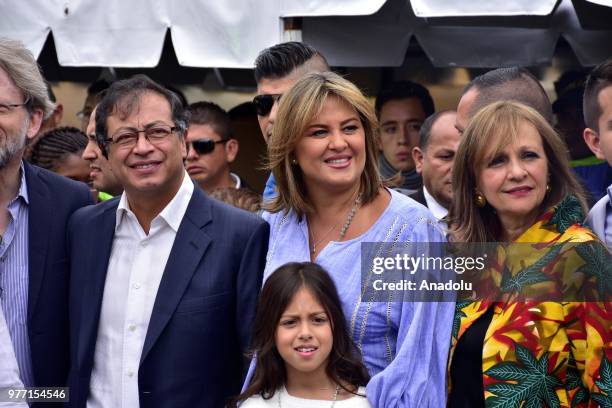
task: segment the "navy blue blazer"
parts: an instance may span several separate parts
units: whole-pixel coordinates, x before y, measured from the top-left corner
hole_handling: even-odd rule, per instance
[[[424,195],[423,189],[422,185],[418,190],[413,193],[408,195],[408,197],[409,197],[426,207],[428,207],[426,199]]]
[[[140,407],[223,407],[228,396],[239,393],[248,362],[244,355],[248,349],[257,296],[261,285],[268,243],[269,225],[258,217],[209,198],[196,186],[172,247],[157,294],[143,348],[138,375]],[[70,302],[71,334],[70,407],[85,407],[88,396],[103,293],[115,226],[118,198],[79,210],[71,219],[69,227],[69,243],[72,255],[71,262],[72,276]]]
[[[93,196],[86,185],[69,179],[24,162],[24,169],[29,201],[28,212],[28,249],[29,277],[27,314],[28,330],[35,386],[66,386],[69,362],[68,292],[69,286],[69,264],[66,240],[66,228],[70,216],[79,208],[93,203]]]

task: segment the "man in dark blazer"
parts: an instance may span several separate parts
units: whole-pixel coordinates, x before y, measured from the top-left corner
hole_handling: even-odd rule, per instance
[[[87,186],[31,165],[22,160],[26,142],[37,134],[43,118],[53,113],[53,104],[48,97],[46,85],[33,55],[18,42],[0,39],[0,299],[16,361],[10,362],[0,361],[0,365],[17,366],[21,382],[27,386],[65,386],[69,365],[68,291],[69,283],[68,256],[65,237],[68,219],[76,209],[93,203],[93,198]]]
[[[71,407],[223,407],[228,396],[239,393],[247,365],[244,353],[248,350],[251,326],[266,257],[269,226],[256,216],[210,199],[190,180],[184,168],[186,120],[181,103],[175,95],[144,76],[139,75],[113,84],[96,109],[97,137],[115,175],[125,188],[122,196],[75,213],[69,225],[69,243],[71,250],[71,351],[72,363],[70,375]]]
[[[441,111],[429,116],[424,122],[420,130],[419,145],[413,148],[412,153],[416,166],[416,171],[421,174],[423,181],[423,186],[409,196],[429,209],[438,220],[445,218],[452,201],[452,169],[455,156],[460,140],[460,135],[455,126],[456,115],[455,111]]]

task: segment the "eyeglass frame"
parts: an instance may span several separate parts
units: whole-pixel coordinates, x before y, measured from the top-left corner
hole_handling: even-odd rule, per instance
[[[0,109],[1,107],[5,107],[7,108],[7,112],[2,112],[1,108],[0,110],[0,116],[7,114],[8,114],[14,110],[16,108],[24,106],[27,110],[27,106],[30,102],[31,100],[29,96],[28,96],[23,103],[17,104],[10,104],[0,103]]]
[[[137,145],[139,138],[140,133],[143,133],[143,135],[148,142],[154,145],[157,145],[157,143],[161,142],[174,133],[178,130],[180,130],[180,126],[171,126],[167,124],[163,123],[164,124],[153,124],[143,129],[129,128],[125,130],[130,130],[130,135],[136,134],[136,136],[130,144],[126,143],[122,145],[117,142],[116,139],[117,134],[125,133],[127,138],[127,131],[125,132],[119,131],[114,134],[113,137],[103,139],[106,143],[110,145],[114,145],[124,149],[133,149]],[[169,133],[161,137],[157,138],[151,138],[150,135],[147,135],[147,131],[151,131],[149,130],[154,129],[162,125],[168,128],[164,130],[169,130]]]
[[[275,103],[279,103],[278,102],[284,94],[262,94],[254,97],[252,101],[256,111],[256,114],[259,116],[265,117],[269,115]],[[258,107],[262,107],[262,102],[258,102],[265,99],[272,99],[272,103],[266,108],[266,112],[261,111]]]
[[[190,141],[186,141],[186,148],[188,152],[189,150],[191,145],[196,153],[200,156],[203,155],[207,155],[213,153],[215,149],[217,144],[219,144],[226,143],[230,141],[230,139],[224,139],[216,141],[211,139],[198,139]],[[209,150],[201,153],[200,149],[196,148],[196,143],[204,143],[208,144],[212,143],[213,147]]]

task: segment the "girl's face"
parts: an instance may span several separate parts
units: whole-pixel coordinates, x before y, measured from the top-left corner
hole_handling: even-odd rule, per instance
[[[277,350],[285,362],[288,377],[307,373],[312,374],[324,373],[333,342],[333,337],[331,323],[325,310],[308,289],[301,288],[294,296],[291,302],[282,314],[276,330],[275,341]]]

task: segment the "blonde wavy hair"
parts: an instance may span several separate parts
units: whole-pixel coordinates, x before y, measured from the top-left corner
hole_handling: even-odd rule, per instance
[[[376,197],[382,184],[377,162],[378,124],[373,107],[357,87],[351,82],[332,72],[309,74],[302,78],[281,98],[277,116],[268,145],[268,162],[266,168],[272,172],[276,180],[278,195],[270,201],[264,204],[264,208],[271,212],[276,212],[294,210],[300,218],[305,214],[313,211],[300,168],[292,163],[296,146],[316,116],[320,113],[327,98],[335,97],[351,106],[357,113],[364,129],[366,154],[365,167],[361,175],[359,190],[363,204],[370,202]]]

